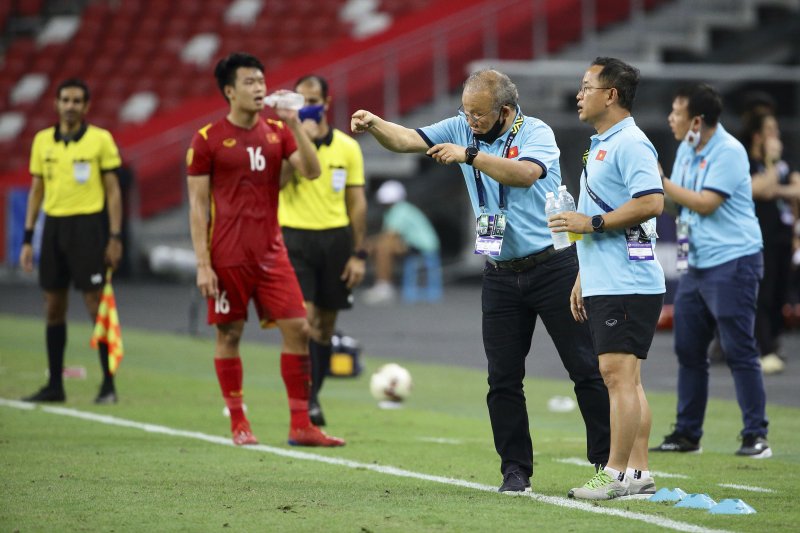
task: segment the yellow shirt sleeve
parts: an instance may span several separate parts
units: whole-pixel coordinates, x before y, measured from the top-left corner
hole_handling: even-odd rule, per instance
[[[43,176],[44,171],[42,162],[41,145],[42,132],[39,132],[34,138],[31,151],[29,169],[31,175],[39,176]]]
[[[102,147],[100,155],[100,168],[101,172],[115,169],[121,167],[121,160],[118,149],[114,141],[112,135],[106,131],[103,137]]]
[[[349,139],[352,143],[350,151],[350,156],[349,167],[346,182],[346,186],[362,186],[365,184],[363,155],[359,144],[353,139]]]

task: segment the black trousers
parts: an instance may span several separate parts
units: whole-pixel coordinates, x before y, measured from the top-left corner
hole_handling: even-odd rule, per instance
[[[787,302],[791,283],[792,246],[791,242],[782,243],[778,242],[765,242],[763,251],[764,263],[764,275],[759,287],[755,328],[755,333],[759,346],[761,356],[777,352],[779,345],[779,338],[784,328],[783,306]]]
[[[572,247],[523,272],[499,269],[488,262],[484,270],[482,293],[482,327],[485,352],[487,357],[489,390],[487,401],[496,449],[501,458],[501,472],[505,473],[510,468],[519,467],[531,477],[533,468],[532,444],[523,386],[525,374],[525,360],[530,350],[537,317],[541,318],[573,383],[578,404],[586,427],[588,460],[592,463],[607,463],[610,446],[609,398],[607,389],[600,374],[597,356],[593,352],[588,326],[574,321],[569,308],[569,297],[578,272],[578,264],[576,250]]]

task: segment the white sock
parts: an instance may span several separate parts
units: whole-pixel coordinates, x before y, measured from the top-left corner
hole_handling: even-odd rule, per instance
[[[633,480],[646,479],[650,477],[650,470],[638,470],[628,467],[626,470],[626,478]]]
[[[618,480],[619,481],[623,481],[625,474],[608,466],[604,467],[605,472],[614,479]]]

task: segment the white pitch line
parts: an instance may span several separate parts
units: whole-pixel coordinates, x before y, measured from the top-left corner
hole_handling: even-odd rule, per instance
[[[356,469],[366,470],[395,476],[422,480],[497,494],[497,487],[454,478],[425,474],[393,467],[360,462],[264,445],[241,446],[242,450],[259,451],[295,459],[313,461]],[[615,508],[532,492],[517,493],[515,497],[528,497],[537,502],[599,514],[614,516],[637,521],[677,531],[692,533],[729,533],[724,530],[709,529],[697,525],[664,518],[644,513],[631,512]],[[226,446],[234,446],[230,438],[215,436],[197,432],[180,430],[154,424],[142,423],[107,415],[100,415],[68,408],[49,406],[39,406],[43,412],[87,420],[109,425],[131,428],[164,435],[189,438]],[[0,398],[0,405],[13,408],[30,410],[27,404],[23,406],[20,402]]]
[[[439,444],[445,444],[458,445],[463,444],[461,440],[449,438],[431,437],[417,437],[416,440],[424,442],[427,442]]]
[[[572,457],[568,458],[557,458],[552,460],[559,463],[575,465],[584,467],[589,466],[588,460]],[[686,479],[690,479],[690,476],[679,474],[656,471],[651,471],[651,473],[654,477],[669,478]]]
[[[773,493],[778,492],[772,489],[754,486],[721,483],[717,485],[725,488],[731,488],[741,490],[754,492],[769,493]]]

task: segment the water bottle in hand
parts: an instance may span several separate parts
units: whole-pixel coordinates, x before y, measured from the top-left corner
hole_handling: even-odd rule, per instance
[[[300,110],[305,104],[305,97],[301,94],[289,91],[282,91],[280,92],[276,92],[264,97],[264,103],[269,106],[281,109]]]
[[[574,199],[567,189],[566,185],[560,185],[558,191],[558,199],[564,212],[569,211],[576,211],[576,204]],[[568,237],[570,242],[574,242],[582,239],[582,234],[567,232]]]
[[[545,213],[548,220],[551,216],[559,214],[563,211],[562,206],[559,200],[552,191],[546,193]],[[562,249],[570,246],[570,242],[568,234],[565,232],[555,232],[551,230],[551,234],[553,245],[556,250]]]

